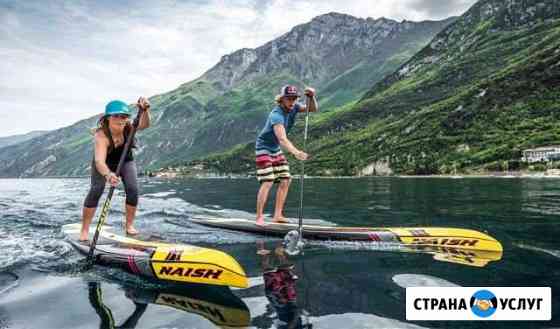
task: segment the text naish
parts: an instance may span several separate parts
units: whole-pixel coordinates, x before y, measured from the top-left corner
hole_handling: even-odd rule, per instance
[[[441,245],[450,246],[475,246],[479,240],[475,239],[451,239],[445,238],[441,239],[435,238],[414,238],[412,243],[415,244]]]
[[[223,272],[223,270],[216,270],[201,268],[193,268],[187,267],[189,268],[170,266],[162,266],[159,272],[160,275],[178,276],[185,277],[189,277],[196,278],[200,277],[207,278],[218,279]]]

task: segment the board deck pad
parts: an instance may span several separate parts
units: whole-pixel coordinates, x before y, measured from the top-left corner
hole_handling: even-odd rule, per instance
[[[157,241],[145,241],[123,236],[116,233],[111,226],[106,225],[101,229],[97,245],[94,251],[94,255],[99,264],[120,267],[134,274],[165,281],[198,283],[216,285],[223,285],[243,288],[248,286],[247,277],[242,267],[229,255],[218,250],[183,244],[173,244]],[[86,255],[89,253],[91,240],[95,231],[94,225],[90,229],[90,239],[86,242],[79,241],[80,223],[63,225],[62,230],[68,240],[77,250]]]

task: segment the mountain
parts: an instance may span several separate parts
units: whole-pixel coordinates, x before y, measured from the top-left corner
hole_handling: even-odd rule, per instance
[[[305,166],[311,175],[363,175],[396,173],[409,174],[427,174],[450,173],[456,170],[470,172],[514,169],[524,165],[519,162],[523,149],[560,143],[560,25],[560,0],[482,0],[473,5],[468,11],[434,37],[429,44],[391,74],[375,84],[359,101],[340,110],[315,117],[310,124],[310,140],[308,148],[313,157]],[[252,144],[238,146],[232,151],[212,156],[201,162],[212,170],[223,172],[246,172],[252,169]]]
[[[328,112],[346,103],[358,100],[375,83],[404,63],[453,20],[416,22],[397,22],[386,18],[374,19],[361,19],[337,13],[331,13],[314,18],[308,23],[297,26],[287,33],[255,49],[241,49],[231,54],[223,56],[219,62],[196,80],[183,84],[171,92],[151,97],[153,113],[153,126],[139,134],[141,146],[138,151],[138,161],[141,169],[156,169],[169,164],[179,163],[229,149],[235,145],[254,140],[273,104],[273,98],[283,84],[293,83],[299,86],[309,85],[315,87],[322,96],[321,110]],[[91,137],[86,129],[94,125],[94,119],[90,118],[63,129],[51,132],[40,139],[35,139],[6,148],[0,154],[0,176],[27,176],[76,175],[87,174],[92,150]]]
[[[14,135],[12,136],[0,137],[0,148],[19,143],[23,142],[42,135],[46,133],[48,131],[34,131],[24,134]]]
[[[22,177],[45,176],[75,176],[82,175],[89,170],[93,153],[92,136],[90,132],[90,128],[95,126],[98,116],[81,121],[69,127],[58,129],[29,140],[9,146],[0,149],[0,177]],[[55,163],[57,167],[57,171],[50,170]],[[46,173],[42,175],[37,175],[37,173]]]

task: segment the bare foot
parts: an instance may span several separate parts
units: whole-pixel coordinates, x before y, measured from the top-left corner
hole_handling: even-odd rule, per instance
[[[85,232],[81,232],[80,234],[79,241],[82,242],[88,241],[89,235],[88,237],[88,233],[87,231]]]
[[[128,227],[126,231],[127,235],[135,235],[139,234],[139,230],[138,232],[134,227],[130,226],[131,227]]]
[[[257,243],[257,250],[256,254],[263,256],[270,254],[270,250],[266,249],[265,246],[264,241],[262,240],[257,240],[256,245]]]
[[[270,254],[270,250],[265,249],[261,249],[256,252],[259,255],[264,256]]]
[[[284,217],[274,217],[272,221],[272,222],[277,223],[291,223]]]
[[[264,218],[262,215],[261,217],[257,217],[256,221],[256,225],[261,226],[265,226],[265,223]]]

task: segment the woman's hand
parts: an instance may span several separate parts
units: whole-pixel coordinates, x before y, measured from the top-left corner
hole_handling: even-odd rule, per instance
[[[147,98],[144,97],[140,97],[138,100],[137,105],[139,109],[147,111],[150,109],[150,103]]]
[[[105,175],[105,178],[108,183],[113,187],[115,187],[120,183],[120,179],[115,173],[111,172],[109,174]]]
[[[138,130],[142,130],[148,128],[150,125],[150,103],[147,98],[143,97],[140,97],[137,102],[137,106],[139,109],[139,111],[144,111],[145,113],[144,114],[140,116],[140,122],[139,120]]]

